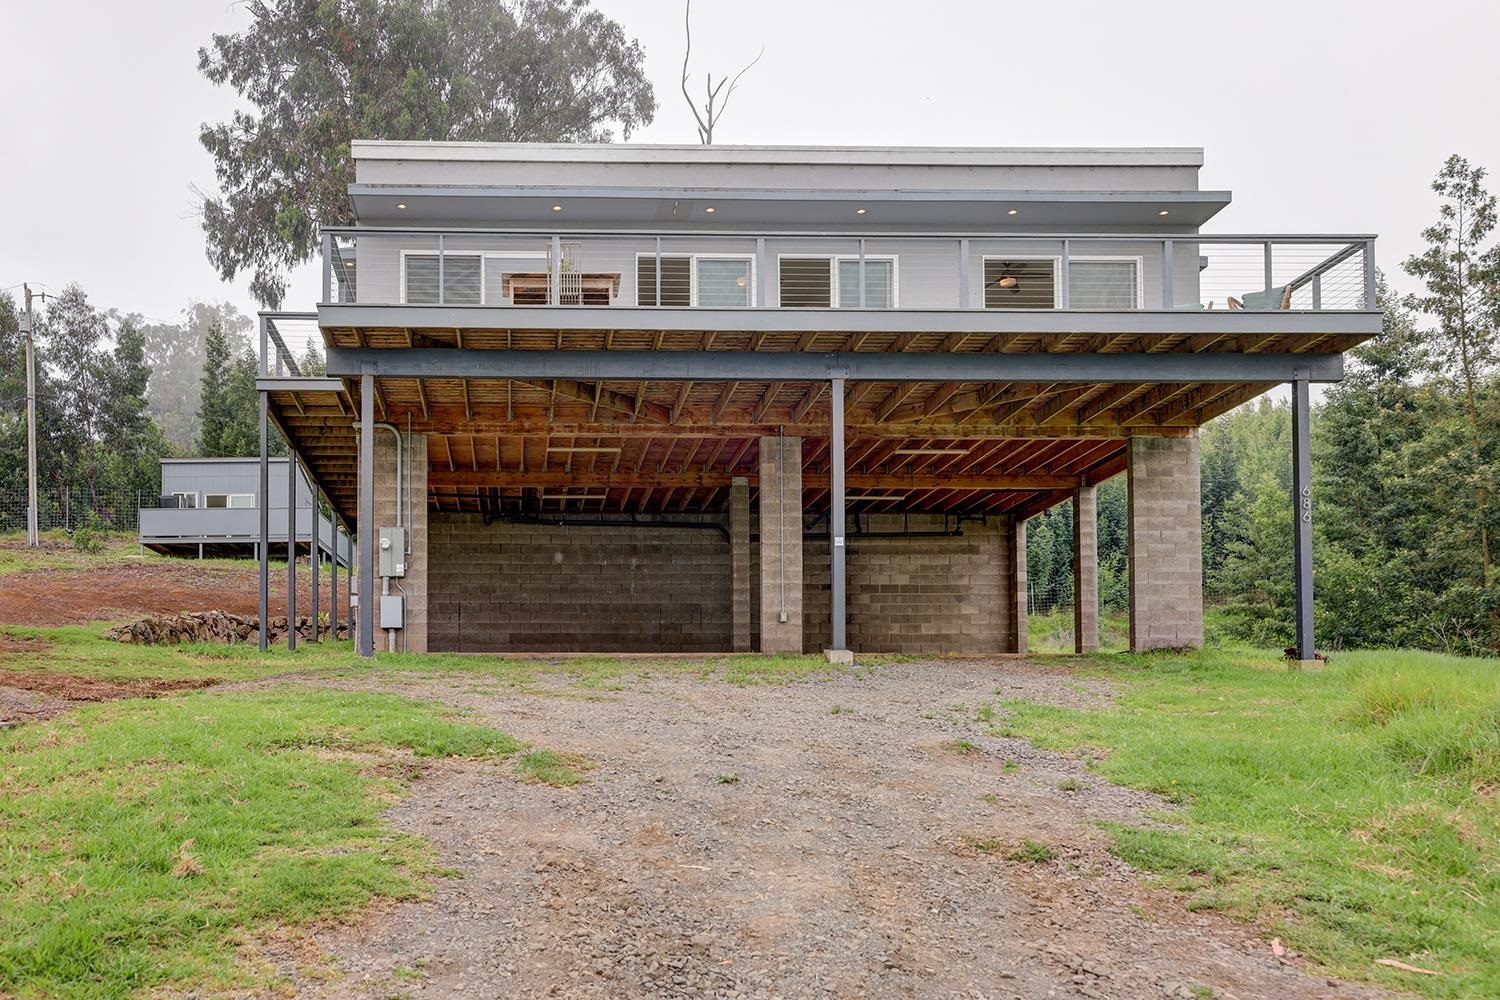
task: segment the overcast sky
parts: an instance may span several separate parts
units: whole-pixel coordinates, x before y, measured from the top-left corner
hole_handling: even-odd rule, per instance
[[[1451,151],[1500,171],[1500,118],[1494,107],[1494,70],[1500,6],[1492,0],[1177,2],[895,2],[891,0],[699,0],[695,13],[695,70],[733,71],[765,45],[765,58],[746,77],[719,129],[720,142],[817,144],[1064,145],[1185,145],[1206,147],[1203,187],[1232,189],[1235,202],[1207,228],[1220,232],[1375,232],[1381,236],[1376,260],[1401,283],[1399,261],[1418,248],[1418,235],[1436,211],[1426,185]],[[253,312],[246,276],[222,283],[204,256],[192,188],[213,189],[212,162],[196,140],[200,122],[222,120],[235,105],[231,92],[210,86],[196,71],[196,51],[215,32],[238,30],[247,20],[243,6],[223,0],[150,0],[146,3],[9,0],[0,6],[0,193],[0,290],[26,282],[51,291],[79,281],[97,305],[172,320],[190,299],[227,300]],[[692,122],[678,89],[682,44],[681,6],[671,0],[595,0],[643,43],[661,107],[656,122],[633,139],[661,143],[695,141]],[[285,307],[310,309],[317,294],[315,275],[307,269],[295,279]]]

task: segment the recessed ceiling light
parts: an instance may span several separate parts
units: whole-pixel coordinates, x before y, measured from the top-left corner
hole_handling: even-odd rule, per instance
[[[1014,216],[1018,214],[1018,209],[1010,209],[1007,214],[1011,216]]]
[[[407,209],[406,203],[397,203],[396,207],[401,210]]]
[[[855,210],[857,215],[863,215],[867,213],[867,209],[862,207]]]
[[[1163,209],[1158,212],[1158,215],[1164,217],[1169,215],[1169,210]]]
[[[559,204],[555,204],[551,207],[551,211],[558,212],[562,211],[562,206]]]
[[[709,206],[705,208],[705,213],[710,214],[714,213],[716,210],[714,206]]]

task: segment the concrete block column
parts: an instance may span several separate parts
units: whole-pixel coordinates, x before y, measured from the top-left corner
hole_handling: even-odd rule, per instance
[[[731,556],[731,647],[734,652],[751,652],[752,623],[751,618],[751,566],[749,486],[747,477],[734,477],[731,484],[729,502],[729,525]]]
[[[426,652],[428,648],[428,453],[426,436],[418,433],[409,437],[402,431],[407,453],[403,456],[400,519],[407,533],[410,550],[405,577],[392,580],[391,593],[405,596],[405,634],[398,636],[398,648],[415,652]],[[374,483],[374,528],[394,527],[397,522],[396,438],[384,429],[378,431],[375,442]],[[378,652],[386,649],[387,635],[379,626],[379,575],[375,579],[375,647]]]
[[[760,439],[759,521],[761,652],[770,653],[803,653],[802,450],[802,438],[768,436]]]
[[[1015,518],[1006,534],[1006,573],[1008,580],[1008,591],[1011,607],[1008,651],[1023,654],[1028,653],[1028,631],[1027,529],[1025,520]]]
[[[1099,648],[1098,556],[1097,541],[1097,486],[1087,485],[1075,490],[1073,499],[1074,639],[1075,653],[1095,653]]]
[[[1195,431],[1191,436],[1178,438],[1131,437],[1128,456],[1128,530],[1131,649],[1137,651],[1161,648],[1202,647],[1204,639],[1203,622],[1199,441]]]

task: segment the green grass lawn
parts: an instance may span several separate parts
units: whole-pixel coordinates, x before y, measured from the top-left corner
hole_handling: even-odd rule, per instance
[[[0,993],[26,997],[122,997],[171,984],[222,986],[243,981],[247,971],[234,964],[235,946],[256,930],[355,913],[375,897],[418,897],[435,871],[423,842],[393,832],[380,817],[425,757],[516,758],[519,777],[565,784],[577,778],[564,761],[550,756],[528,763],[521,744],[502,732],[466,723],[433,706],[386,695],[286,690],[250,693],[204,693],[147,701],[115,702],[0,735]]]
[[[1323,672],[1289,672],[1269,654],[1215,649],[1197,655],[1117,656],[1090,661],[1118,685],[1115,705],[1088,713],[1022,702],[1007,703],[1006,731],[1050,748],[1090,753],[1100,774],[1118,783],[1158,792],[1183,807],[1160,828],[1112,827],[1117,853],[1186,894],[1188,905],[1257,921],[1331,972],[1440,997],[1500,997],[1500,663],[1413,652],[1340,653]],[[1443,973],[1439,976],[1414,975],[1373,964],[1379,959],[1395,959]]]

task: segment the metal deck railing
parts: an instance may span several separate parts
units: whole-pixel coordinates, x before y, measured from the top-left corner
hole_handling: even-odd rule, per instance
[[[746,308],[1077,310],[1234,310],[1361,311],[1375,308],[1374,236],[1367,235],[974,234],[745,232],[567,231],[361,227],[326,229],[323,234],[323,304],[478,306],[591,306],[601,308]]]

